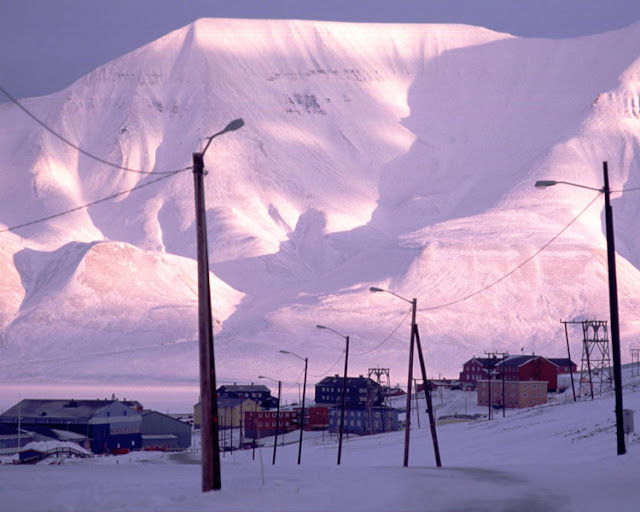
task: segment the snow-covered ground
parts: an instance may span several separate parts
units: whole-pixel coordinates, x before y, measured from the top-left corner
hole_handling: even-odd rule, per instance
[[[186,510],[251,511],[494,511],[605,511],[634,512],[638,510],[638,477],[640,473],[640,435],[631,433],[626,456],[616,456],[613,394],[609,393],[594,400],[573,402],[570,396],[556,398],[549,404],[527,410],[508,411],[507,417],[438,426],[438,432],[443,468],[436,468],[425,414],[419,429],[414,415],[408,468],[402,468],[404,431],[345,439],[341,467],[336,465],[337,439],[326,434],[305,432],[301,466],[297,465],[298,444],[278,445],[276,465],[272,465],[272,440],[264,440],[266,447],[255,451],[255,459],[251,450],[226,453],[221,459],[222,491],[201,494],[201,465],[197,452],[174,453],[137,452],[126,455],[67,460],[62,464],[0,465],[0,493],[5,511],[78,511],[97,510],[130,511],[182,511]],[[441,400],[435,396],[438,415],[460,412],[487,412],[475,405],[475,393],[445,392]],[[625,408],[640,410],[640,378],[626,378]]]

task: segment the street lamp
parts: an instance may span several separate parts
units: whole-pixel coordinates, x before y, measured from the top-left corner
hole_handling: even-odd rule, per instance
[[[210,137],[203,151],[193,153],[193,165],[195,200],[198,272],[198,315],[199,337],[199,364],[201,407],[202,488],[203,492],[221,489],[218,429],[218,410],[216,390],[215,365],[209,274],[205,200],[204,195],[204,155],[212,140],[220,135],[241,128],[244,124],[243,119],[236,119],[228,124],[224,129]]]
[[[390,291],[376,287],[370,287],[370,292],[376,293],[379,292],[386,292],[412,304],[411,337],[409,354],[408,377],[406,411],[405,432],[404,455],[404,467],[408,466],[409,455],[410,433],[411,405],[411,400],[413,376],[414,338],[414,332],[416,320],[417,301],[416,297],[411,301]],[[425,387],[427,384],[425,381]]]
[[[302,404],[300,424],[300,439],[299,444],[298,459],[297,464],[299,465],[301,462],[302,445],[303,437],[304,417],[305,413],[305,402],[306,388],[307,376],[308,358],[303,358],[292,352],[284,350],[280,350],[280,353],[292,355],[304,361],[305,365],[304,370],[304,378],[302,400]]]
[[[345,419],[346,400],[347,380],[348,357],[349,351],[349,335],[346,336],[331,328],[321,325],[315,326],[320,329],[327,329],[344,338],[346,342],[345,357],[345,361],[342,396],[342,407],[339,434],[339,446],[337,460],[337,465],[340,465],[341,461],[343,434]]]
[[[278,440],[279,426],[280,403],[281,395],[281,381],[265,376],[259,376],[258,379],[267,379],[278,383],[278,398],[276,418],[276,428],[275,435],[273,452],[272,465],[275,465],[276,458],[277,438]]]
[[[411,337],[410,344],[407,393],[406,417],[405,428],[405,439],[404,466],[408,467],[410,434],[411,400],[411,389],[413,378],[413,362],[414,340],[418,347],[418,351],[423,379],[426,403],[427,403],[430,424],[430,428],[434,451],[435,458],[437,467],[441,467],[441,462],[436,429],[436,425],[433,410],[430,390],[428,389],[429,383],[426,373],[426,368],[421,347],[418,329],[416,322],[417,302],[416,298],[409,300],[391,291],[375,287],[370,287],[370,292],[383,292],[388,293],[412,305]]]
[[[536,188],[544,188],[558,184],[563,184],[598,191],[605,194],[605,217],[608,264],[609,298],[611,329],[611,343],[613,360],[615,395],[616,434],[617,442],[617,455],[626,454],[626,449],[624,437],[622,381],[619,324],[618,309],[616,265],[612,210],[610,200],[610,191],[608,173],[608,165],[605,160],[603,168],[604,185],[601,189],[563,181],[544,180],[535,182]]]

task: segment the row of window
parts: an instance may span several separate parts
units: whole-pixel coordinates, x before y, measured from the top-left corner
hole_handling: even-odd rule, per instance
[[[340,387],[326,387],[322,386],[324,387],[320,387],[320,391],[323,392],[328,393],[326,392],[334,393],[339,392],[341,393],[343,389],[340,385]],[[364,388],[360,388],[359,387],[358,392],[362,394],[366,394],[367,393],[367,389],[366,387]],[[347,392],[348,392],[354,388],[347,387]]]
[[[522,386],[526,389],[529,387],[529,383],[520,381],[518,382],[522,382]],[[515,389],[518,385],[514,383],[510,383],[509,385],[511,389]],[[538,386],[538,383],[531,383],[531,387],[536,390]],[[487,387],[487,382],[482,382],[481,385],[482,389]],[[540,384],[540,388],[541,387],[547,384]],[[500,385],[499,382],[498,385]]]
[[[263,414],[265,418],[270,418],[268,417],[276,418],[278,413],[276,412],[264,412],[266,413],[259,412],[258,415],[259,419],[263,417]],[[286,412],[280,412],[280,417],[284,417],[286,418],[290,417],[294,415],[298,415],[298,413]]]
[[[270,426],[275,428],[277,426],[278,422],[271,422],[271,426],[268,422],[258,422],[258,427],[261,428],[269,428]],[[283,426],[288,427],[290,424],[289,420],[284,422],[279,422],[279,426]]]
[[[110,435],[117,435],[136,434],[141,432],[141,428],[140,426],[136,427],[125,427],[115,428],[111,425],[110,431]]]

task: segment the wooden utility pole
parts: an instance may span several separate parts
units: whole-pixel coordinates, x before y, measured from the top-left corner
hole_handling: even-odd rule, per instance
[[[423,355],[417,323],[413,327],[416,346],[418,352],[420,365],[423,379],[425,395],[428,411],[429,422],[435,458],[437,467],[442,467],[438,441],[437,437],[436,424],[431,396],[429,379],[427,379],[426,368]]]
[[[220,135],[240,128],[245,124],[242,119],[233,120],[222,130],[209,137],[204,150],[200,153],[193,153],[193,165],[196,221],[198,274],[198,316],[199,338],[199,363],[201,407],[202,492],[221,489],[221,482],[219,448],[219,422],[216,389],[215,363],[213,339],[213,328],[211,308],[211,298],[209,276],[208,249],[204,187],[204,155],[213,139]]]
[[[198,265],[199,357],[201,408],[202,487],[202,491],[219,490],[221,486],[218,429],[218,414],[215,373],[209,273],[208,262],[208,249],[204,192],[204,166],[203,153],[193,153],[193,168],[195,197]]]
[[[562,321],[561,319],[561,323],[563,323],[565,328],[565,335],[566,339],[567,351],[569,362],[570,375],[574,402],[576,402],[577,398],[575,388],[573,373],[570,348],[568,332],[567,324],[582,324],[582,322],[574,321]]]
[[[489,397],[489,419],[491,419],[491,411],[492,407],[491,398],[491,384],[492,380],[491,377],[493,372],[492,371],[494,367],[494,362],[497,361],[497,356],[501,356],[501,362],[503,362],[502,371],[502,400],[503,418],[506,417],[506,400],[505,377],[505,369],[504,362],[509,355],[508,352],[484,352],[489,358],[490,361],[489,366],[489,391],[488,389]]]

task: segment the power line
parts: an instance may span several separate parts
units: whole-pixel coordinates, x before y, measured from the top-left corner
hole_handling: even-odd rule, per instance
[[[87,151],[81,148],[66,138],[61,135],[37,117],[25,107],[5,89],[0,84],[0,91],[6,96],[29,117],[54,136],[80,153],[92,159],[111,167],[128,172],[140,174],[153,174],[158,175],[163,174],[170,175],[180,171],[186,170],[191,168],[179,169],[171,171],[157,171],[155,172],[129,168],[110,162]]]
[[[617,190],[611,190],[610,193],[622,193],[627,192],[636,191],[640,190],[640,187],[635,187],[633,188]]]
[[[345,352],[344,349],[334,364],[327,370],[323,373],[319,374],[318,375],[309,373],[309,375],[316,378],[320,378],[326,376],[340,361]]]
[[[557,234],[553,237],[537,251],[519,265],[509,272],[490,284],[466,296],[456,300],[436,306],[422,308],[418,311],[430,311],[450,306],[462,302],[479,294],[491,288],[513,274],[532,260],[549,246],[554,241],[562,235],[598,198],[602,194],[599,192],[589,204]]]
[[[65,211],[34,220],[18,225],[2,229],[0,229],[0,234],[43,222],[81,210],[89,207],[115,198],[141,188],[148,186],[157,182],[171,177],[181,172],[192,169],[192,166],[184,169],[178,170],[168,174],[164,174],[160,177],[142,184],[97,200]]]
[[[360,356],[368,354],[376,350],[388,341],[392,337],[405,321],[409,315],[413,311],[410,309],[393,331],[387,336],[384,340],[374,347],[364,352],[360,353],[355,353],[351,355],[355,356]]]
[[[302,377],[304,373],[304,367],[298,378],[291,386],[287,387],[284,391],[287,391],[291,389],[297,385]]]
[[[59,363],[63,364],[82,360],[119,354],[129,353],[148,350],[152,350],[157,351],[158,348],[168,347],[172,347],[180,345],[198,343],[191,340],[190,341],[170,342],[163,343],[132,348],[82,354],[74,356],[36,360],[21,361],[13,363],[7,363],[0,365],[0,369],[6,369],[19,366],[44,364]]]

